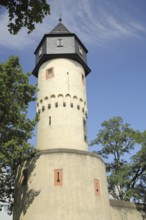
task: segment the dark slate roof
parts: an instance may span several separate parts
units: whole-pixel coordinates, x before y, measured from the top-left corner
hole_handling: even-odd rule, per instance
[[[72,33],[61,23],[62,19],[59,19],[59,23],[57,25],[49,34],[65,34]]]

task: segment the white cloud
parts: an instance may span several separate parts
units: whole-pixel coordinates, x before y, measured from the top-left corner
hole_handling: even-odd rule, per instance
[[[76,33],[81,39],[83,41],[89,44],[93,44],[100,45],[111,40],[119,39],[140,37],[142,33],[146,33],[146,26],[142,23],[138,22],[136,17],[132,14],[125,8],[125,10],[120,9],[120,5],[112,5],[112,1],[111,1],[105,0],[106,4],[103,4],[103,0],[95,1],[93,0],[91,5],[91,0],[82,0],[74,2],[73,0],[71,1],[65,0],[61,3],[60,0],[53,0],[51,5],[53,13],[59,17],[59,11],[63,18],[63,21],[68,28],[72,31]],[[57,21],[57,16],[56,19]]]
[[[0,40],[0,45],[7,47],[18,49],[21,49],[31,44],[32,42],[33,44],[33,40],[29,39],[27,33],[23,30],[17,35],[13,35],[9,34],[7,26],[8,22],[8,18],[7,13],[5,13],[0,16],[0,25],[1,29]]]
[[[142,22],[138,21],[136,17],[131,14],[126,13],[126,11],[120,10],[118,4],[112,7],[112,1],[108,6],[108,0],[104,0],[106,1],[106,7],[102,0],[96,1],[92,1],[92,5],[90,0],[79,0],[81,1],[65,0],[62,1],[58,0],[50,0],[49,2],[51,5],[51,16],[46,17],[43,23],[36,25],[36,30],[28,35],[26,29],[22,29],[19,34],[14,36],[9,34],[7,27],[8,19],[6,14],[1,15],[0,20],[1,31],[0,38],[0,45],[11,48],[16,49],[22,49],[25,47],[32,45],[36,45],[40,41],[42,37],[45,33],[49,33],[57,23],[57,21],[60,16],[63,18],[63,22],[67,27],[71,31],[76,33],[80,37],[83,42],[90,44],[94,44],[99,45],[107,43],[111,40],[115,39],[128,38],[132,38],[141,36],[141,34],[146,32],[146,26]],[[115,13],[115,8],[118,9],[118,13]]]

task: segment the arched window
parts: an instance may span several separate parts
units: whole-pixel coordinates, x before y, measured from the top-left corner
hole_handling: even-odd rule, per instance
[[[63,96],[64,95],[60,94],[58,96],[58,105],[63,105]]]

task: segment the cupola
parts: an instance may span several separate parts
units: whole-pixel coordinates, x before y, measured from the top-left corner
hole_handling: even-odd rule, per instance
[[[65,58],[72,59],[80,63],[83,67],[85,71],[86,76],[90,73],[90,69],[87,64],[87,55],[88,51],[86,48],[77,36],[76,34],[72,33],[66,28],[62,22],[62,19],[59,19],[59,22],[55,28],[49,33],[44,35],[44,36],[40,42],[34,53],[36,57],[36,65],[32,73],[37,77],[38,75],[38,71],[41,65],[45,62],[52,59],[57,58]]]

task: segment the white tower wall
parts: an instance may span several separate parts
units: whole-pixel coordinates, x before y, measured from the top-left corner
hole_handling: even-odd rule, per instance
[[[83,68],[80,64],[75,61],[69,59],[65,59],[53,59],[44,63],[40,68],[38,75],[38,87],[37,110],[39,114],[38,130],[37,135],[37,146],[40,150],[44,149],[57,148],[66,148],[83,150],[87,151],[88,147],[87,143],[86,124],[87,110],[86,91],[85,72]],[[54,75],[49,78],[47,78],[46,74],[48,69],[52,69]]]
[[[108,195],[107,189],[105,168],[104,164],[98,155],[83,151],[67,149],[51,149],[49,150],[41,151],[39,155],[29,161],[28,178],[27,186],[25,189],[25,195],[20,191],[21,185],[21,176],[16,187],[17,194],[16,195],[19,199],[15,205],[16,209],[14,216],[14,220],[33,220],[31,219],[40,220],[111,220]],[[60,181],[58,184],[55,180],[55,172],[60,171]],[[98,185],[96,189],[95,181],[98,181]],[[22,206],[18,206],[20,202]]]

